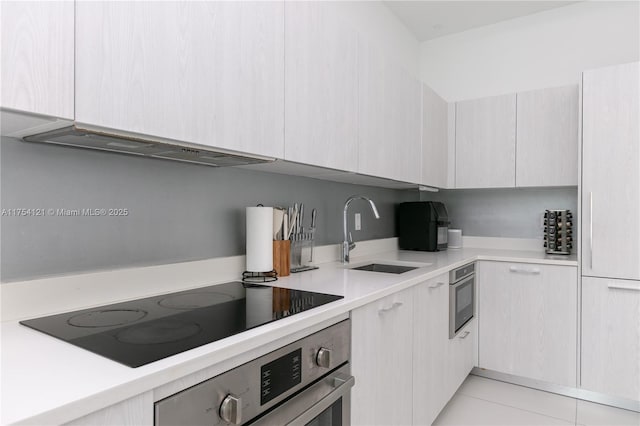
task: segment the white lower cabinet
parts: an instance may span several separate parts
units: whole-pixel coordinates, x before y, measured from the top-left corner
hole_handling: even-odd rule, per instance
[[[585,389],[614,396],[640,401],[640,281],[582,277],[582,284],[581,387]]]
[[[154,420],[154,411],[153,392],[149,391],[84,416],[63,425],[68,426],[85,426],[89,425],[93,426],[132,425],[152,425]]]
[[[413,361],[413,423],[419,425],[427,425],[431,424],[448,401],[448,381],[447,356],[449,347],[448,331],[449,327],[448,314],[448,302],[449,294],[448,275],[445,274],[414,287],[414,300],[417,306],[414,310],[413,337],[414,356]]]
[[[449,274],[444,274],[352,311],[352,371],[357,383],[352,391],[352,424],[357,425],[428,425],[432,423],[465,379],[475,364],[477,334],[477,323],[475,319],[469,322],[455,338],[449,340]]]
[[[356,309],[352,311],[352,373],[356,378],[356,383],[352,391],[352,425],[405,425],[412,424],[412,355],[413,289],[407,289]]]
[[[448,341],[446,358],[447,364],[447,376],[444,390],[447,396],[446,404],[464,381],[475,365],[474,355],[477,342],[478,331],[476,319],[471,319],[456,336]]]
[[[545,265],[486,261],[478,263],[478,275],[479,367],[500,372],[573,387],[577,386],[577,268],[572,266]]]

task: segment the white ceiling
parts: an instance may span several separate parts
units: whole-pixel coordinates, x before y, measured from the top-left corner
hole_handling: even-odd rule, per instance
[[[493,24],[502,21],[576,3],[576,1],[442,1],[397,1],[392,0],[383,2],[406,26],[420,42],[482,26]]]

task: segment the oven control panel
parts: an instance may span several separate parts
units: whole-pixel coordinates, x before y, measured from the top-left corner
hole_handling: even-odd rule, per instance
[[[160,426],[182,424],[200,424],[219,425],[242,424],[268,410],[306,386],[316,381],[347,362],[350,356],[351,323],[347,319],[208,380],[157,402],[155,406],[155,425]]]
[[[301,361],[302,357],[302,353],[301,349],[297,349],[292,352],[285,355],[261,367],[260,372],[260,404],[264,405],[290,389],[301,383],[301,374],[302,366]]]

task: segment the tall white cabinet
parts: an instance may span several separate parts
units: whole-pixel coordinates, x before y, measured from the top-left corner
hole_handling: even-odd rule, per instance
[[[515,187],[515,151],[516,129],[516,94],[509,94],[500,96],[464,101],[456,103],[456,151],[455,180],[456,188],[488,188]]]
[[[76,120],[81,123],[233,150],[282,158],[284,149],[284,2],[76,2]]]
[[[640,63],[629,64],[588,71],[583,74],[583,94],[582,199],[582,274],[588,276],[640,280],[640,127],[638,121],[640,114]]]
[[[581,385],[585,389],[632,400],[640,401],[640,128],[640,63],[636,62],[583,72],[583,119],[581,209],[582,234],[581,259],[582,272]]]
[[[74,1],[35,2],[27,1],[2,1],[0,5],[1,74],[0,107],[73,120],[74,111]]]
[[[285,155],[285,159],[297,162],[356,172],[358,164],[358,35],[353,28],[344,23],[330,2],[285,2],[285,9]]]

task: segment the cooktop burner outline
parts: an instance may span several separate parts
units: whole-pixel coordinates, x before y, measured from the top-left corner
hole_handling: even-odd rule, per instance
[[[192,322],[186,322],[169,319],[162,319],[157,321],[131,326],[117,333],[115,337],[119,342],[128,344],[141,345],[150,345],[170,343],[186,339],[201,333],[203,329],[199,324]]]
[[[86,312],[80,313],[69,318],[67,322],[70,326],[82,328],[99,328],[119,326],[139,321],[148,315],[147,311],[140,309],[99,309]]]

